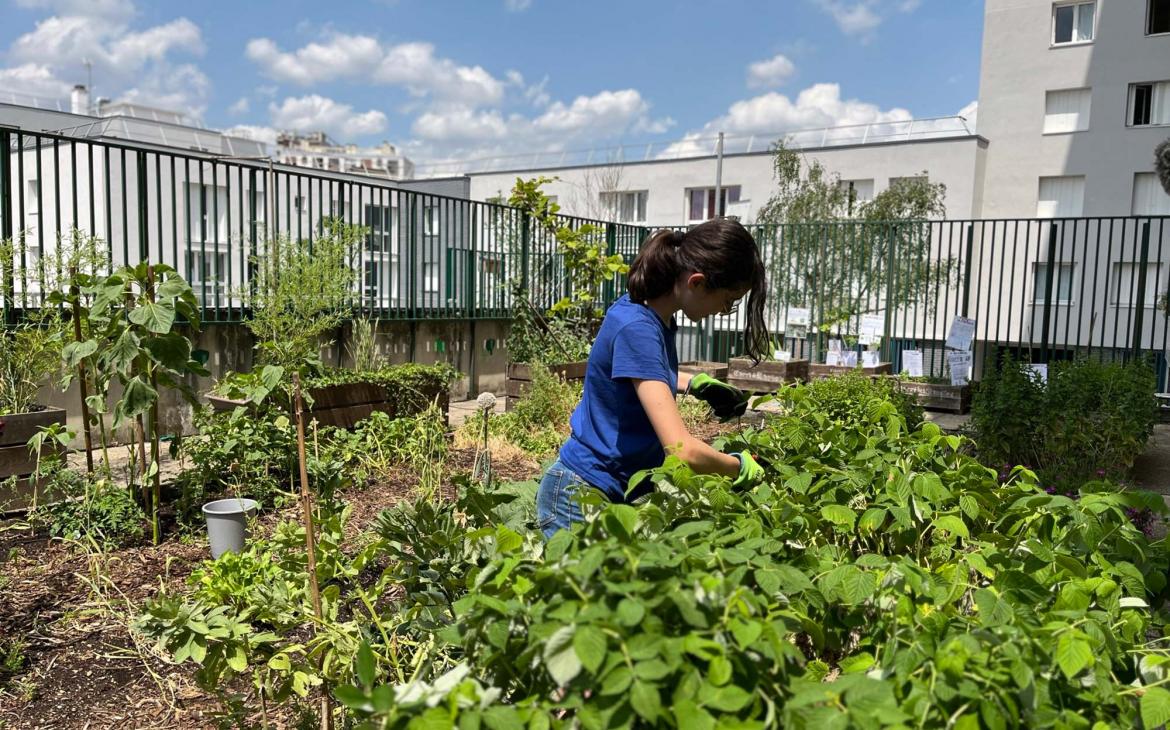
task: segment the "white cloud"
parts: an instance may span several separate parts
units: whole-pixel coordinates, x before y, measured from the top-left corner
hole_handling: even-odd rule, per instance
[[[747,85],[752,88],[768,88],[783,85],[795,74],[796,68],[792,61],[782,54],[778,54],[769,59],[755,62],[749,65]]]
[[[883,22],[884,18],[893,12],[909,13],[917,9],[921,0],[814,0],[815,3],[832,16],[841,31],[847,35],[867,37]]]
[[[10,54],[14,59],[55,65],[70,64],[75,66],[87,59],[99,70],[122,76],[131,75],[141,71],[148,62],[161,60],[174,51],[183,51],[198,55],[204,52],[200,29],[188,19],[182,18],[141,31],[131,31],[122,24],[80,16],[53,16],[38,23],[34,30],[21,36],[14,42]]]
[[[478,111],[468,108],[457,108],[444,111],[427,111],[417,117],[412,126],[413,134],[429,140],[438,140],[481,141],[506,139],[509,134],[509,124],[498,111]]]
[[[912,119],[911,112],[902,108],[883,109],[874,104],[854,99],[841,99],[840,86],[832,82],[813,85],[803,90],[793,99],[783,94],[771,92],[733,103],[725,114],[706,123],[701,129],[692,131],[666,149],[660,156],[669,157],[692,154],[699,150],[708,150],[711,138],[721,131],[731,135],[745,136],[752,135],[766,139],[777,139],[785,133],[801,130],[875,123],[891,123]]]
[[[593,96],[578,96],[569,106],[559,101],[552,103],[541,116],[534,120],[533,125],[537,130],[557,133],[589,130],[594,135],[602,135],[627,129],[644,120],[649,109],[649,104],[643,100],[639,92],[632,88],[618,91],[603,91]]]
[[[195,118],[201,118],[206,110],[206,103],[210,94],[211,82],[201,70],[189,63],[173,68],[160,68],[143,78],[141,83],[123,92],[119,97],[126,101],[169,110],[179,111]]]
[[[68,95],[71,88],[70,84],[57,78],[49,67],[39,64],[30,63],[6,69],[0,69],[0,90],[44,98],[62,98]]]
[[[247,97],[241,97],[229,107],[228,112],[233,115],[238,115],[247,113],[250,109],[250,104]]]
[[[531,6],[532,0],[505,0],[505,7],[510,12],[521,12],[528,9]]]
[[[387,116],[379,110],[355,112],[353,107],[316,94],[301,97],[287,97],[280,105],[270,104],[269,109],[272,125],[277,128],[304,131],[322,130],[346,139],[380,133],[387,128]]]
[[[270,145],[275,145],[278,132],[275,128],[257,125],[237,125],[221,130],[225,134],[231,136],[258,141]]]
[[[259,65],[263,73],[277,80],[307,85],[339,79],[351,79],[403,87],[416,96],[432,96],[471,105],[498,103],[503,96],[505,84],[480,66],[461,65],[448,58],[436,56],[434,45],[423,41],[384,46],[371,36],[332,33],[321,42],[313,42],[293,52],[282,51],[273,40],[258,37],[247,42],[246,56]]]

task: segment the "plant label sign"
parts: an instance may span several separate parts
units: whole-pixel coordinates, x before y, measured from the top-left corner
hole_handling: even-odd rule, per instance
[[[843,349],[843,345],[842,340],[838,339],[830,339],[828,343],[828,348],[830,352],[841,352]]]
[[[825,364],[831,366],[837,366],[841,364],[840,359],[841,353],[838,351],[833,351],[831,350],[826,353],[826,357]]]
[[[919,350],[902,350],[902,370],[906,372],[911,377],[923,377],[923,353]]]
[[[1038,376],[1041,382],[1046,384],[1048,377],[1048,364],[1044,363],[1037,364],[1035,363],[1029,365],[1030,370],[1037,376]]]
[[[862,365],[867,368],[876,367],[879,365],[880,352],[875,350],[867,350],[862,352]]]
[[[774,352],[774,359],[779,362],[787,362],[791,360],[791,352],[787,350],[781,349],[775,349]]]
[[[970,374],[973,361],[972,353],[968,352],[953,351],[947,353],[947,358],[950,371],[950,379],[952,385],[964,385],[969,382]]]
[[[970,350],[974,341],[976,320],[965,317],[956,316],[953,321],[945,345],[946,348],[965,352]]]
[[[862,316],[861,320],[859,333],[863,336],[869,336],[870,339],[880,337],[883,331],[883,319],[880,315],[868,314]]]
[[[807,308],[799,308],[793,307],[788,309],[787,320],[787,326],[807,327],[810,323],[810,310]]]
[[[858,358],[858,353],[855,351],[844,351],[839,354],[839,365],[852,368],[857,366]]]

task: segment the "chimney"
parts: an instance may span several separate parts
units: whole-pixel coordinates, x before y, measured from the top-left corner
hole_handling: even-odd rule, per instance
[[[74,86],[71,95],[71,113],[81,115],[87,115],[90,113],[89,106],[89,93],[86,86],[78,84]]]

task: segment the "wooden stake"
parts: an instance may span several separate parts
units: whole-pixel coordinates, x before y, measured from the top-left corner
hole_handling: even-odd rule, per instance
[[[147,366],[150,373],[150,383],[156,394],[155,399],[151,407],[151,416],[150,420],[151,428],[150,436],[151,440],[151,460],[154,470],[152,490],[152,520],[153,542],[157,545],[160,541],[160,534],[159,513],[161,501],[161,470],[159,462],[160,452],[159,429],[159,394],[157,371],[157,366],[148,362]],[[148,303],[154,303],[154,286],[153,265],[147,265],[147,276],[146,295]]]
[[[80,360],[77,367],[78,371],[84,432],[84,439],[86,450],[87,473],[92,474],[94,470],[94,465],[92,452],[93,448],[90,417],[87,401],[88,393],[88,380],[84,360]],[[77,271],[76,266],[70,266],[70,292],[72,303],[72,314],[75,342],[82,343],[80,295],[77,283]]]
[[[315,616],[319,625],[323,618],[316,568],[314,529],[312,515],[312,506],[307,473],[304,416],[300,378],[299,373],[293,372],[294,392],[294,404],[297,429],[297,437],[302,513],[307,553],[307,568],[309,575],[311,597]],[[331,702],[326,687],[321,706],[321,730],[328,730],[332,727],[331,716]]]

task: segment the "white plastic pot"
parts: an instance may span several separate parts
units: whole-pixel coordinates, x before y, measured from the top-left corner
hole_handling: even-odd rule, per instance
[[[210,502],[203,505],[202,510],[206,518],[211,555],[213,559],[228,551],[241,552],[243,549],[247,535],[247,523],[249,518],[255,515],[258,510],[258,504],[255,500],[244,498],[229,498]]]

